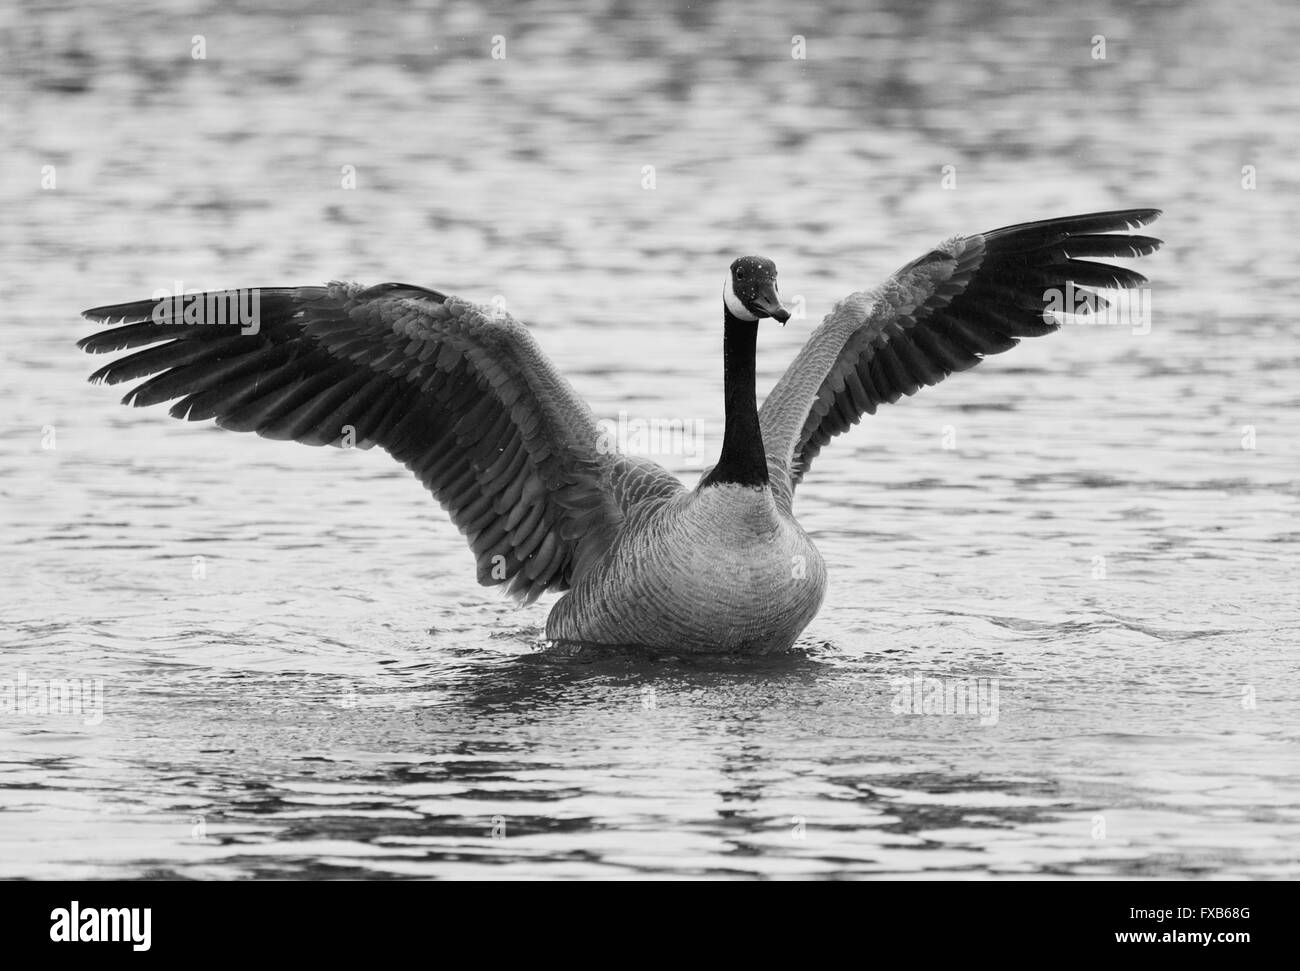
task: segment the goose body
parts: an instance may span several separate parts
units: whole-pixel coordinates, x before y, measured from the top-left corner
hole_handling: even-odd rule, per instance
[[[91,380],[113,384],[146,378],[123,401],[144,406],[176,399],[171,415],[307,444],[384,448],[419,478],[470,541],[480,584],[501,586],[526,603],[547,591],[564,591],[546,622],[547,638],[559,645],[638,647],[688,653],[766,653],[790,648],[820,608],[828,582],[824,562],[793,514],[793,493],[822,447],[870,412],[1031,337],[1059,329],[1052,308],[1083,313],[1106,305],[1096,290],[1139,287],[1146,279],[1133,271],[1086,258],[1148,255],[1160,241],[1126,232],[1155,218],[1159,210],[1128,210],[1046,220],[948,240],[906,265],[876,290],[851,294],[835,306],[758,409],[754,384],[756,343],[761,320],[789,318],[777,294],[775,265],[757,256],[734,261],[723,294],[726,427],[720,458],[692,490],[654,462],[607,450],[592,412],[546,357],[526,327],[502,311],[418,286],[347,284],[218,292],[97,307],[84,316],[113,326],[78,342],[89,353],[137,349],[95,372]]]
[[[826,572],[820,553],[793,517],[780,509],[770,488],[725,484],[680,493],[647,511],[619,536],[607,556],[555,605],[547,621],[547,638],[555,642],[582,644],[639,644],[694,653],[764,653],[789,648],[816,613],[826,592]]]

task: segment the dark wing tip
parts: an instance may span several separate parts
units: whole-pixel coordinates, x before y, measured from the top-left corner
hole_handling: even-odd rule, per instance
[[[983,234],[986,240],[996,240],[1010,236],[1123,232],[1151,223],[1162,214],[1162,210],[1153,208],[1140,209],[1114,210],[1066,216],[1005,226]]]
[[[136,323],[151,319],[154,309],[160,301],[156,299],[148,299],[91,308],[81,312],[81,316],[88,320],[106,323]]]
[[[1065,217],[1064,221],[1080,220],[1085,221],[1103,221],[1113,223],[1115,231],[1126,228],[1133,228],[1149,224],[1163,214],[1163,210],[1156,208],[1139,208],[1137,209],[1113,210],[1084,214],[1073,217]]]
[[[1156,208],[1142,208],[1127,210],[1117,210],[1106,213],[1099,213],[1095,215],[1113,215],[1117,217],[1125,217],[1134,227],[1148,224],[1163,214],[1163,210]]]
[[[981,234],[990,257],[1042,268],[1063,263],[1079,266],[1078,261],[1089,258],[1134,258],[1148,255],[1161,247],[1163,241],[1154,237],[1136,234],[1132,231],[1151,222],[1161,214],[1161,209],[1149,208],[1088,213],[1008,226]],[[1144,281],[1133,278],[1132,282],[1101,285],[1127,287]]]

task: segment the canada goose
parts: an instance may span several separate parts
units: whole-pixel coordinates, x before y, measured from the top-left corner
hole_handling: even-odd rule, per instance
[[[794,490],[823,446],[866,414],[1030,337],[1059,329],[1045,310],[1084,311],[1107,305],[1095,289],[1138,287],[1147,281],[1139,273],[1078,257],[1138,257],[1158,249],[1159,239],[1121,233],[1152,221],[1160,210],[1140,209],[1064,217],[950,239],[905,266],[874,291],[852,293],[833,307],[759,409],[755,398],[755,347],[760,318],[789,319],[778,295],[775,264],[759,256],[735,259],[723,287],[725,426],[720,458],[691,491],[658,464],[602,447],[595,417],[520,322],[498,309],[416,286],[351,284],[218,292],[97,307],[83,316],[116,325],[78,342],[91,354],[157,344],[112,362],[90,377],[112,385],[153,375],[123,400],[141,407],[177,398],[172,416],[314,445],[381,446],[417,475],[469,540],[481,585],[506,584],[514,597],[529,603],[546,590],[567,591],[547,617],[546,637],[556,644],[637,646],[683,652],[768,652],[790,648],[820,607],[827,582],[823,560],[791,513]]]

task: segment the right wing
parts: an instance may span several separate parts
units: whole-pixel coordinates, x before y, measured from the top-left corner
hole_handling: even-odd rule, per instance
[[[101,367],[90,380],[113,384],[153,376],[123,398],[138,407],[176,399],[170,414],[191,420],[214,418],[220,427],[313,445],[381,446],[416,474],[470,541],[481,585],[508,583],[511,595],[530,602],[546,590],[564,590],[606,552],[627,516],[640,504],[683,491],[682,484],[659,465],[604,449],[591,410],[545,356],[527,329],[507,314],[423,288],[393,283],[369,287],[335,282],[323,287],[278,288],[191,295],[206,308],[256,306],[256,325],[241,328],[233,309],[220,322],[186,323],[173,311],[194,304],[149,300],[86,310],[86,318],[120,325],[83,339],[78,346],[92,354],[153,345]]]
[[[1016,345],[1019,338],[1045,335],[1060,327],[1046,315],[1055,298],[1075,291],[1075,302],[1066,297],[1066,306],[1092,311],[1107,304],[1094,290],[1144,286],[1146,278],[1135,271],[1082,258],[1143,256],[1160,247],[1160,239],[1120,233],[1155,220],[1160,210],[1141,209],[1096,213],[1020,224],[966,237],[954,237],[902,268],[876,291],[853,293],[836,305],[800,351],[760,409],[760,423],[774,491],[787,510],[794,490],[823,446],[884,403],[890,403]]]

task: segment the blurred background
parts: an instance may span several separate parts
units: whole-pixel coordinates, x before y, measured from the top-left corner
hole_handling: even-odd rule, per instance
[[[9,3],[0,12],[0,498],[0,676],[103,678],[103,724],[22,709],[0,717],[0,876],[833,874],[1298,875],[1297,560],[1297,271],[1300,8],[1288,4],[959,2],[677,3],[181,3]],[[881,412],[822,452],[795,509],[829,561],[832,589],[798,659],[748,671],[628,660],[562,665],[532,655],[550,600],[520,612],[476,584],[465,543],[405,471],[383,456],[261,441],[118,406],[121,389],[89,387],[80,310],[158,291],[394,279],[505,305],[524,320],[599,415],[702,421],[714,457],[723,431],[719,293],[729,260],[748,251],[773,257],[808,316],[760,334],[759,389],[771,386],[822,314],[946,237],[1059,214],[1155,205],[1165,249],[1140,264],[1152,281],[1150,329],[1070,325]],[[891,712],[892,677],[999,678],[1003,711],[996,726]],[[655,456],[692,481],[700,468],[671,453]],[[497,814],[524,835],[501,842],[488,833]]]

